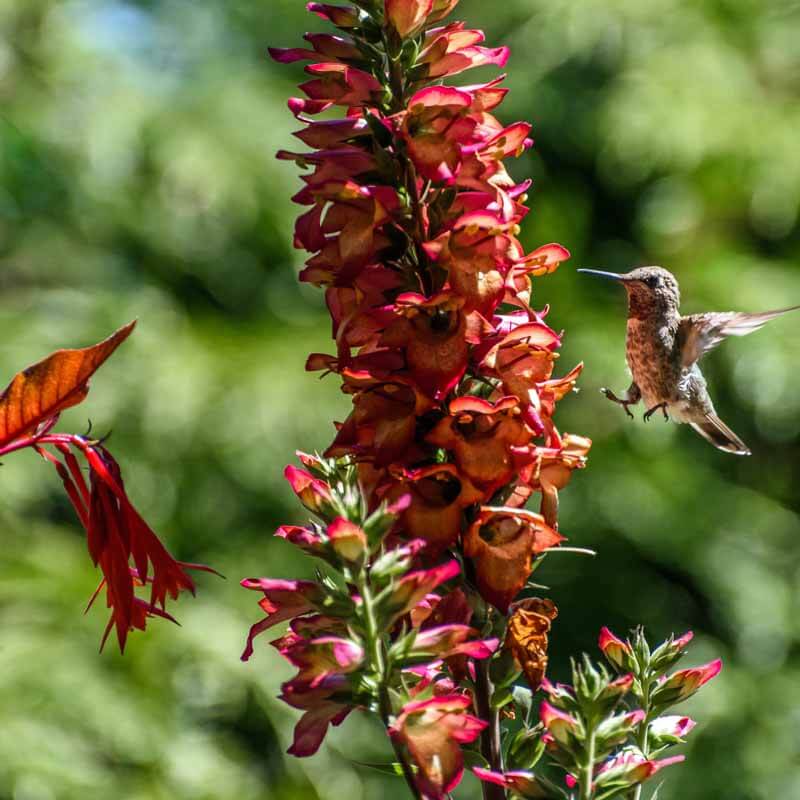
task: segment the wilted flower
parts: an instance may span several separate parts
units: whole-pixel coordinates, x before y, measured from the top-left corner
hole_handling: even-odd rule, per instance
[[[544,679],[548,661],[548,635],[552,622],[558,614],[557,609],[552,601],[539,598],[528,598],[513,605],[507,626],[506,644],[524,672],[528,684],[532,691],[536,691]]]

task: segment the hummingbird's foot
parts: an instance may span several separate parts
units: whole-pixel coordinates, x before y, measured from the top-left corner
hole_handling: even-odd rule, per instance
[[[665,421],[669,421],[669,417],[667,409],[668,404],[664,402],[653,407],[645,412],[643,416],[644,421],[648,422],[654,413],[660,409],[662,411]]]
[[[628,407],[633,402],[624,400],[618,397],[609,389],[605,388],[601,388],[601,393],[609,400],[622,406],[628,417],[634,420],[634,416]]]

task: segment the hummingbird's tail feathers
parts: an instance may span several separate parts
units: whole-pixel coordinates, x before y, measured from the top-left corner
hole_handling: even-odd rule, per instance
[[[699,434],[717,448],[723,451],[738,455],[751,455],[751,452],[745,443],[718,417],[713,414],[707,414],[702,421],[695,421],[690,423],[691,427]]]
[[[712,312],[681,317],[679,332],[682,338],[682,362],[684,366],[690,366],[711,350],[717,346],[729,336],[744,336],[759,330],[768,322],[786,313],[800,309],[800,305],[786,308],[758,313],[730,312]]]

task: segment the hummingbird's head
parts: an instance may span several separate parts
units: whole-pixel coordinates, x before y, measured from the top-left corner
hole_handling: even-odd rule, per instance
[[[671,273],[662,267],[654,266],[638,267],[627,273],[620,274],[580,268],[580,272],[615,280],[623,284],[628,294],[630,316],[643,317],[659,314],[677,313],[680,303],[680,294],[677,281]]]

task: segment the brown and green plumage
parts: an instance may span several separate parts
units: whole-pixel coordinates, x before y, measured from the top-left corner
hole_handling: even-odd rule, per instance
[[[632,418],[628,407],[644,400],[646,421],[660,408],[666,418],[672,417],[678,423],[686,423],[720,450],[740,455],[749,455],[750,451],[738,436],[717,416],[698,362],[708,352],[729,336],[743,336],[755,331],[774,318],[800,306],[760,313],[712,312],[683,316],[679,312],[680,296],[678,284],[673,275],[662,267],[640,267],[624,274],[583,269],[577,271],[619,281],[626,288],[628,296],[628,311],[626,355],[633,381],[625,394],[619,397],[607,389],[601,390],[609,399],[620,404]]]

